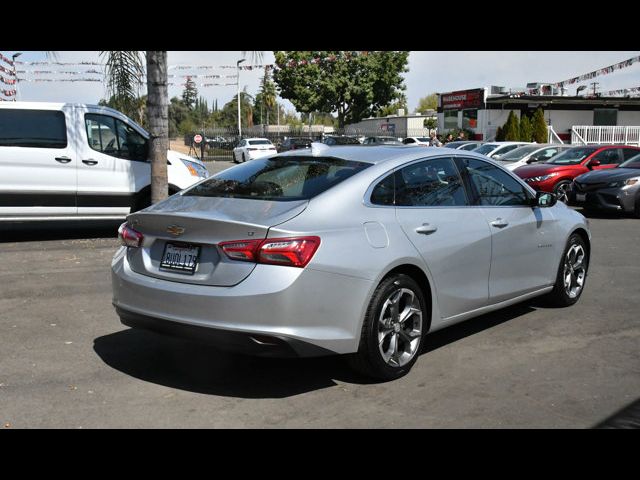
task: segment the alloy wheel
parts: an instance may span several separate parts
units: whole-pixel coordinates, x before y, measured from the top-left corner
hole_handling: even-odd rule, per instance
[[[568,250],[565,257],[563,274],[565,291],[569,298],[576,298],[580,293],[583,287],[586,274],[586,257],[584,249],[580,244],[573,244]]]
[[[421,344],[422,328],[422,312],[419,298],[413,291],[407,288],[399,288],[390,294],[383,304],[378,321],[378,344],[380,353],[384,362],[393,367],[401,367],[410,362],[417,353]]]
[[[570,183],[562,183],[560,184],[559,184],[556,190],[557,199],[563,202],[564,203],[568,203],[568,197],[570,189],[571,188]]]

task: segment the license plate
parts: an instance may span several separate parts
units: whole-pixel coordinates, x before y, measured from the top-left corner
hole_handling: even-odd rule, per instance
[[[578,194],[580,193],[576,194],[576,200],[579,201],[586,201],[586,194]]]
[[[200,246],[182,245],[171,243],[166,243],[160,266],[160,270],[172,271],[186,274],[193,275],[197,266],[200,250]]]

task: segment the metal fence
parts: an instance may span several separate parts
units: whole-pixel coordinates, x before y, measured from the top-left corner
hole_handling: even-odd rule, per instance
[[[310,138],[314,141],[321,142],[326,136],[337,135],[345,135],[355,137],[362,141],[367,137],[392,137],[401,140],[409,136],[420,137],[428,137],[428,129],[419,129],[407,131],[407,136],[398,136],[392,132],[381,130],[365,130],[349,128],[343,129],[337,129],[320,125],[312,125],[310,130],[308,125],[303,127],[281,126],[260,126],[243,128],[241,138],[237,129],[206,129],[202,131],[194,132],[184,135],[184,145],[190,149],[190,154],[206,161],[233,161],[233,150],[242,138],[252,138],[256,137],[269,139],[277,147],[288,138]],[[197,133],[202,136],[202,141],[199,145],[194,143],[194,137]]]

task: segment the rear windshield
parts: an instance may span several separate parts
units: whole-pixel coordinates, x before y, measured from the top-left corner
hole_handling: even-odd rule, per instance
[[[531,146],[525,146],[517,148],[499,158],[502,161],[516,161],[520,160],[531,153],[535,152],[535,151],[540,149],[540,145],[535,145]]]
[[[473,150],[474,152],[482,154],[486,154],[491,152],[501,145],[497,144],[485,144]]]
[[[251,145],[271,145],[271,142],[268,140],[251,140],[253,141],[248,141],[248,144]]]
[[[595,152],[598,149],[595,147],[577,147],[575,148],[571,148],[555,156],[550,160],[546,163],[552,164],[565,165],[573,165],[578,164],[588,156]]]
[[[182,195],[186,196],[219,197],[283,201],[305,200],[310,199],[372,165],[368,163],[323,157],[296,157],[288,156],[255,160],[224,171],[197,185]]]

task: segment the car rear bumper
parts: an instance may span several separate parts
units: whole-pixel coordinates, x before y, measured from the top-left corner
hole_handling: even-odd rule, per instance
[[[142,275],[131,270],[123,250],[116,254],[112,263],[113,303],[125,324],[167,333],[218,331],[206,337],[223,348],[238,344],[245,350],[246,345],[259,346],[256,338],[274,337],[274,347],[252,349],[257,352],[283,352],[288,357],[293,349],[296,355],[311,356],[332,353],[350,353],[357,350],[364,311],[373,286],[371,281],[307,268],[303,269],[270,265],[258,265],[247,278],[235,286],[225,287],[186,284]]]

